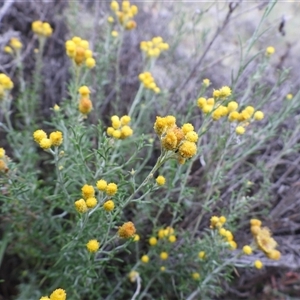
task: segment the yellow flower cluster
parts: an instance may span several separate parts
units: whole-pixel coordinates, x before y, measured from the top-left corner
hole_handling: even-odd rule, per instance
[[[4,47],[4,52],[11,54],[19,52],[22,48],[23,46],[22,42],[17,38],[11,38],[9,43],[10,44]]]
[[[98,251],[100,247],[100,243],[95,239],[91,240],[86,244],[86,246],[88,251],[92,253],[94,253]]]
[[[43,22],[39,20],[33,22],[31,28],[32,26],[32,31],[39,36],[44,37],[50,37],[52,35],[53,31],[52,27],[51,26],[48,22]]]
[[[8,169],[6,161],[7,160],[5,155],[5,151],[4,148],[0,148],[0,173],[2,172],[7,173],[9,169]]]
[[[231,231],[225,229],[223,226],[226,222],[226,217],[224,216],[216,217],[218,216],[212,216],[210,220],[210,228],[214,229],[218,229],[218,233],[224,238],[227,243],[228,241],[229,246],[234,250],[237,248],[237,244],[234,240],[234,237]]]
[[[67,55],[74,61],[77,66],[81,66],[84,62],[87,67],[91,69],[92,68],[96,65],[96,61],[93,57],[93,53],[92,52],[89,48],[89,42],[86,40],[84,40],[79,37],[75,36],[70,40],[66,41],[65,46]]]
[[[160,93],[160,89],[156,84],[154,79],[151,73],[149,72],[144,72],[140,74],[139,74],[138,78],[143,84],[145,88],[152,90],[156,93]]]
[[[217,96],[214,98],[207,98],[201,97],[197,100],[197,104],[200,109],[205,113],[211,113],[212,119],[216,121],[223,117],[228,116],[229,122],[237,122],[238,124],[236,128],[236,133],[240,135],[245,133],[245,127],[248,126],[251,121],[256,120],[258,121],[264,118],[263,112],[258,110],[256,112],[253,106],[248,106],[239,112],[237,110],[239,106],[236,101],[232,101],[228,102],[226,106],[219,103],[217,103],[218,99],[223,97],[227,97],[231,94],[231,90],[227,87],[223,87],[223,88],[213,93],[217,92]]]
[[[84,115],[87,115],[93,109],[93,105],[92,102],[89,97],[90,93],[90,91],[88,87],[86,86],[81,86],[78,90],[80,96],[78,108],[80,112]]]
[[[134,224],[131,222],[126,222],[121,226],[119,227],[118,232],[118,236],[121,238],[130,238],[134,236],[136,232],[136,230]]]
[[[138,7],[135,5],[130,5],[130,1],[124,1],[122,2],[121,11],[117,1],[112,1],[110,7],[117,17],[121,26],[127,30],[131,30],[135,28],[136,28],[136,23],[133,19],[134,17],[138,12]]]
[[[166,240],[171,243],[177,242],[176,241],[177,239],[173,228],[169,226],[168,227],[159,229],[158,233],[157,234],[158,238],[162,240]],[[156,236],[152,236],[149,238],[149,242],[150,246],[155,246],[158,242],[158,240]]]
[[[101,179],[97,181],[96,185],[99,191],[106,192],[106,193],[108,196],[112,196],[115,195],[118,189],[117,185],[114,183],[107,183],[107,181]]]
[[[12,89],[14,85],[11,79],[6,74],[2,73],[0,73],[0,100]]]
[[[74,202],[76,203],[74,203],[76,210],[80,213],[84,213],[90,209],[94,208],[97,204],[98,202],[96,198],[95,197],[95,190],[93,186],[91,185],[85,184],[82,188],[81,190],[82,194],[82,198]]]
[[[258,248],[270,259],[275,260],[279,260],[281,256],[281,252],[275,249],[277,246],[277,242],[272,238],[270,230],[266,227],[261,227],[262,224],[260,220],[256,219],[251,219],[250,221],[251,231],[254,237],[254,239]]]
[[[142,41],[140,44],[140,49],[145,53],[147,57],[154,57],[158,58],[161,53],[161,52],[165,51],[169,49],[169,45],[163,41],[162,37],[158,36],[151,39],[153,40],[150,41]]]
[[[54,290],[50,296],[50,298],[46,296],[41,297],[40,300],[66,300],[66,298],[67,294],[66,294],[65,290],[64,290],[60,288],[55,290]]]
[[[47,149],[51,148],[52,146],[57,147],[61,145],[63,141],[63,137],[62,132],[59,131],[51,132],[49,138],[48,137],[45,131],[41,130],[37,130],[33,133],[33,137],[35,141],[35,142],[39,144],[41,148],[46,150]]]
[[[161,117],[157,116],[154,125],[154,129],[156,133],[157,133],[161,140],[162,148],[167,151],[171,151],[176,153],[179,164],[183,164],[187,158],[188,159],[195,155],[197,151],[197,147],[196,143],[198,139],[198,134],[194,130],[193,124],[188,123],[184,124],[181,128],[177,127],[176,122],[176,118],[170,115],[165,117]]]
[[[128,115],[125,115],[120,118],[117,116],[115,115],[111,117],[112,126],[107,128],[107,134],[112,137],[118,139],[125,139],[129,137],[133,134],[133,130],[131,128],[128,124],[130,123],[131,119]]]

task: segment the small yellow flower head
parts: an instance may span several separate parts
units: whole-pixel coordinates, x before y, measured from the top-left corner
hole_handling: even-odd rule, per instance
[[[207,102],[206,98],[202,97],[200,97],[199,99],[198,97],[197,104],[200,109],[202,109],[207,103]]]
[[[87,49],[86,49],[84,53],[84,55],[86,59],[91,58],[92,58],[93,54],[93,52],[91,50]],[[87,59],[86,62],[87,64]]]
[[[225,216],[220,216],[219,221],[222,225],[226,223],[227,220]]]
[[[164,237],[167,237],[173,234],[174,234],[174,229],[171,227],[170,226],[166,227],[163,231],[164,233]]]
[[[196,272],[192,273],[192,278],[197,281],[198,280],[200,279],[200,274]]]
[[[97,204],[97,199],[95,197],[91,197],[86,200],[86,204],[88,208],[94,208]]]
[[[112,127],[115,129],[119,129],[121,125],[121,122],[118,116],[112,116],[111,119]]]
[[[243,253],[247,255],[251,255],[253,251],[252,252],[252,248],[248,245],[245,245],[243,248]]]
[[[136,233],[133,237],[133,240],[134,242],[138,242],[140,240],[140,236],[137,234]]]
[[[108,22],[110,23],[114,23],[114,18],[111,16],[110,15],[107,19]]]
[[[19,39],[17,38],[11,38],[10,40],[10,44],[11,48],[13,48],[15,50],[20,50],[23,46],[23,45]]]
[[[223,86],[219,91],[219,97],[221,98],[225,98],[230,96],[231,94],[231,89],[227,86]]]
[[[119,5],[117,1],[112,1],[110,6],[111,10],[115,12],[119,10]]]
[[[156,183],[160,186],[163,186],[165,183],[166,182],[165,177],[160,175],[160,177],[159,175],[156,179]]]
[[[94,253],[98,251],[100,246],[100,243],[95,239],[91,240],[86,244],[86,246],[88,251],[92,253]]]
[[[112,196],[115,195],[118,189],[117,185],[114,183],[109,183],[106,188],[106,193],[108,196]]]
[[[66,300],[66,294],[65,290],[61,289],[60,287],[59,289],[57,289],[54,291],[53,292],[50,296],[50,300]]]
[[[250,230],[253,236],[256,237],[256,236],[259,232],[261,228],[262,227],[258,226],[254,225],[255,226],[251,226]]]
[[[106,133],[107,131],[107,135],[109,136],[113,136],[115,129],[112,127],[108,127]]]
[[[129,238],[133,236],[136,232],[136,230],[134,224],[131,222],[125,222],[118,230],[118,234],[120,238]]]
[[[235,101],[230,101],[227,106],[228,111],[231,112],[236,111],[238,108],[238,103]]]
[[[122,116],[120,120],[121,122],[121,124],[122,126],[127,125],[130,123],[131,119],[131,117],[127,115],[123,115],[125,116]]]
[[[164,133],[167,127],[167,122],[166,118],[161,117],[157,116],[156,118],[156,122],[154,124],[154,129],[156,133],[160,136]]]
[[[89,98],[85,97],[84,97],[79,100],[78,110],[83,114],[86,115],[91,112],[92,108],[93,110],[93,105],[91,100]]]
[[[261,111],[256,111],[254,114],[254,119],[260,121],[258,120],[262,120],[264,117],[264,113]]]
[[[207,114],[211,112],[213,109],[213,105],[211,105],[205,104],[202,108],[203,113]]]
[[[46,296],[44,296],[39,299],[41,300],[50,300],[50,298]]]
[[[98,180],[96,184],[97,188],[101,191],[105,191],[107,187],[107,182],[105,180],[101,179],[102,180]]]
[[[53,108],[54,111],[57,112],[61,109],[60,108],[56,103]]]
[[[126,30],[131,30],[135,28],[136,28],[137,25],[135,21],[133,20],[129,20],[131,21],[128,21],[125,27]]]
[[[204,79],[202,82],[205,87],[208,87],[210,84],[210,80],[208,79]]]
[[[167,269],[166,268],[165,266],[161,266],[160,269],[161,272],[163,272]]]
[[[88,97],[90,93],[90,91],[88,87],[86,86],[81,86],[78,90],[79,94],[83,97]]]
[[[139,273],[133,270],[128,274],[129,279],[132,283],[136,281],[139,276]]]
[[[232,240],[233,241],[229,241],[229,243],[231,250],[233,250],[237,249],[237,243],[236,242]]]
[[[266,48],[265,56],[266,54],[266,56],[270,56],[274,54],[275,52],[275,48],[271,46],[270,46]]]
[[[132,135],[133,133],[133,131],[130,126],[126,125],[125,125],[121,127],[121,134],[120,138],[123,139],[124,139]]]
[[[281,256],[281,255],[280,251],[279,251],[275,249],[271,250],[268,254],[267,252],[267,257],[270,259],[275,260],[279,260]]]
[[[114,202],[111,200],[109,200],[107,201],[103,204],[104,211],[105,210],[109,212],[113,210],[115,206]]]
[[[50,139],[53,146],[59,146],[61,145],[63,141],[63,137],[62,132],[58,131],[54,132],[53,131],[50,135]]]
[[[42,130],[37,130],[33,133],[33,137],[35,141],[35,142],[40,143],[42,139],[43,139],[47,138],[47,134]]]
[[[228,242],[233,241],[233,235],[231,231],[227,230],[226,229],[225,236]]]
[[[170,235],[168,239],[170,243],[173,243],[177,241],[175,240],[177,240],[175,235]]]
[[[4,148],[0,148],[0,160],[2,157],[3,159],[5,155],[5,151]]]
[[[256,260],[254,263],[255,268],[260,269],[263,267],[263,263],[259,260]]]
[[[237,121],[239,119],[240,115],[237,111],[234,111],[230,113],[228,117],[228,120],[231,122]]]
[[[52,144],[50,139],[46,138],[43,138],[39,143],[39,144],[42,149],[47,150],[47,149],[51,148]]]
[[[81,188],[83,198],[86,199],[91,198],[95,196],[95,191],[93,186],[91,185],[89,185],[85,184],[82,188],[82,190]]]
[[[168,254],[167,252],[161,252],[160,255],[161,260],[167,260],[169,255]]]
[[[121,131],[119,130],[114,130],[112,134],[113,137],[117,139],[121,138]]]
[[[10,54],[14,53],[13,52],[12,48],[9,46],[5,46],[4,48],[4,52]]]
[[[157,243],[158,242],[156,237],[150,237],[149,239],[149,243],[151,246],[155,246]]]
[[[215,98],[219,98],[220,96],[220,91],[218,90],[214,90],[213,93],[213,97]]]
[[[185,123],[184,125],[183,123],[182,130],[185,135],[189,132],[194,131],[194,127],[193,125],[189,123]]]
[[[144,255],[141,257],[141,261],[146,264],[147,263],[149,262],[149,256],[148,255]]]
[[[95,67],[96,63],[95,59],[91,57],[88,57],[85,62],[87,68],[91,69]]]
[[[288,95],[287,93],[286,99],[289,100],[293,99],[293,94],[289,93]]]
[[[114,38],[118,37],[118,32],[114,30],[111,32],[112,37],[116,37]]]
[[[215,104],[215,99],[213,98],[208,98],[206,103],[208,104],[206,105],[209,105],[213,107]]]
[[[215,216],[212,216],[210,220],[210,226],[211,228],[215,228],[219,222],[219,217]]]
[[[191,131],[189,132],[185,135],[185,139],[188,141],[196,143],[198,140],[198,135],[195,131]]]
[[[262,224],[262,222],[260,220],[256,219],[251,219],[250,221],[250,225],[253,226],[259,226],[259,228]]]
[[[204,259],[206,255],[205,251],[201,251],[198,253],[198,257],[201,259]]]
[[[181,157],[186,159],[190,158],[195,155],[197,151],[197,147],[195,143],[188,141],[184,141],[180,147],[179,148],[179,153]]]
[[[87,205],[84,199],[80,199],[76,201],[75,200],[75,204],[74,202],[76,210],[80,213],[85,213],[88,209]]]
[[[164,149],[172,151],[173,150],[176,148],[178,142],[177,139],[176,134],[171,130],[170,129],[162,140],[161,142]]]
[[[242,126],[237,126],[235,130],[236,134],[241,135],[243,135],[245,132],[245,128]]]
[[[225,237],[226,235],[227,230],[226,229],[222,227],[222,228],[219,229],[219,233],[220,235]],[[217,224],[219,224],[218,222]]]

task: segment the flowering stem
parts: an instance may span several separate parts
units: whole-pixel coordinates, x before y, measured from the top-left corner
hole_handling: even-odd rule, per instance
[[[132,194],[126,201],[124,204],[124,208],[131,200],[132,202],[133,198],[137,193],[139,191],[144,187],[153,176],[153,175],[159,168],[159,167],[169,159],[170,159],[172,155],[171,155],[166,151],[163,150],[157,161],[155,165],[152,169],[148,175],[141,184]],[[139,200],[138,198],[137,200]],[[136,201],[135,199],[134,201]]]
[[[140,102],[144,87],[142,83],[141,83],[139,87],[139,89],[132,104],[128,113],[129,116],[133,116],[134,111],[137,104]]]
[[[139,295],[141,288],[141,279],[139,275],[135,278],[137,278],[137,288],[132,298],[131,299],[131,300],[135,300],[138,295]]]
[[[228,148],[231,143],[234,133],[232,133],[227,141],[221,156],[219,160],[218,161],[213,177],[210,188],[208,192],[203,206],[208,206],[212,200],[210,200],[214,190],[214,186],[219,175],[221,168],[221,166],[225,157]],[[203,216],[205,213],[205,211],[202,211],[200,215],[198,216],[197,220],[192,236],[194,237],[196,233]]]
[[[220,273],[227,265],[232,265],[230,264],[240,256],[240,253],[238,253],[238,254],[231,258],[232,259],[227,260],[221,265],[215,269],[210,273],[209,274],[201,284],[202,287],[204,287],[208,286],[208,283],[211,279],[212,281],[213,276]],[[201,287],[199,287],[189,295],[186,299],[187,300],[192,300],[200,293],[201,289]]]

